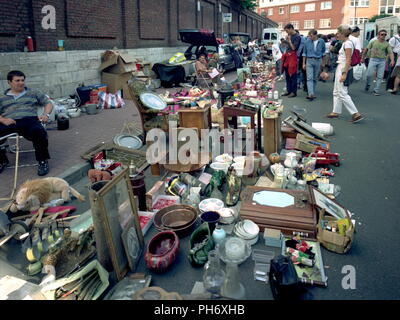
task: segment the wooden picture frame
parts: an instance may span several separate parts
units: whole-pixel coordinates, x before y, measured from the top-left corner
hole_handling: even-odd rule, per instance
[[[345,208],[336,201],[332,199],[331,199],[325,194],[316,188],[312,187],[311,188],[311,193],[313,200],[313,204],[320,209],[325,209],[325,212],[329,214],[339,220],[345,218],[349,218],[350,216],[349,210]]]
[[[141,255],[144,245],[144,240],[139,221],[138,212],[129,177],[128,168],[126,168],[105,185],[97,194],[97,199],[99,206],[99,214],[103,223],[104,234],[114,270],[118,281],[122,280],[128,271],[129,268],[134,269]],[[131,242],[136,238],[137,242],[135,246],[131,245],[127,248],[137,248],[138,252],[134,255],[136,259],[132,259],[132,255],[126,254],[126,250],[122,235],[130,235]]]

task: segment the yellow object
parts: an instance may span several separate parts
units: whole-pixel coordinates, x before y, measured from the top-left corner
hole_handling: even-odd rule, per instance
[[[26,254],[27,260],[30,262],[35,262],[39,259],[36,257],[35,256],[33,250],[33,248],[29,248],[28,250],[27,248]]]
[[[346,232],[350,227],[350,220],[346,218],[345,218],[337,221],[338,228],[339,234],[346,236]]]
[[[172,64],[174,64],[182,62],[186,60],[185,55],[182,53],[177,53],[175,54],[169,59],[169,63]]]

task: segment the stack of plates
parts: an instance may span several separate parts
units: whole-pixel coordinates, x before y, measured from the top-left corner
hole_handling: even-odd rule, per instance
[[[259,229],[258,225],[253,222],[253,221],[246,219],[245,220],[238,222],[235,226],[233,230],[233,232],[236,236],[245,240],[251,245],[253,245],[257,243],[259,236],[260,229]]]

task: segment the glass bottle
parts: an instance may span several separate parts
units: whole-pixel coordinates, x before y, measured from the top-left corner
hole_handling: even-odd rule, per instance
[[[240,300],[244,300],[246,296],[245,289],[243,285],[240,281],[239,276],[238,265],[234,263],[227,263],[226,268],[226,276],[221,288],[221,294],[223,297]]]
[[[225,278],[225,273],[220,265],[220,259],[217,250],[211,250],[208,254],[208,261],[204,267],[203,280],[204,288],[209,292],[215,294],[219,294],[220,290]]]

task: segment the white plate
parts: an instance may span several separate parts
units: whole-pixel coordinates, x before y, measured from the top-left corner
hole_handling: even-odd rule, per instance
[[[233,159],[229,154],[224,154],[217,156],[215,159],[216,162],[227,163],[231,163]]]
[[[258,225],[253,222],[254,221],[249,220],[245,219],[247,220],[243,220],[243,230],[244,230],[246,234],[252,235],[253,237],[259,234],[260,231]]]
[[[125,134],[120,134],[114,137],[114,143],[119,146],[128,148],[133,149],[139,149],[141,148],[143,144],[141,140],[136,136]]]
[[[201,212],[214,211],[218,211],[224,207],[224,203],[220,199],[214,198],[210,198],[204,200],[199,203],[199,208]]]

